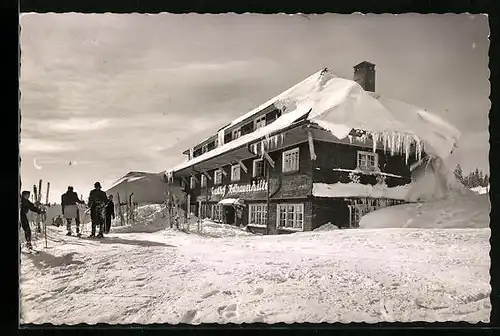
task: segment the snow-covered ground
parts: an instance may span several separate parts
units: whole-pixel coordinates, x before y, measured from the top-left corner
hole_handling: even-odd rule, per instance
[[[489,321],[490,308],[489,259],[489,229],[379,229],[325,230],[321,232],[297,233],[288,235],[260,236],[249,234],[237,228],[205,221],[199,235],[191,224],[191,234],[168,228],[152,232],[110,233],[103,241],[65,237],[63,228],[49,227],[48,249],[41,240],[37,242],[39,255],[21,254],[21,310],[24,323],[74,324],[79,323],[204,323],[298,322],[403,321]]]

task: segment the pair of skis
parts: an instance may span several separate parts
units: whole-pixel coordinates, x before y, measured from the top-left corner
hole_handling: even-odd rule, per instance
[[[42,179],[40,179],[38,185],[38,189],[36,185],[33,185],[34,196],[35,204],[43,210],[49,205],[49,200],[50,182],[47,182],[46,201],[44,207],[41,202],[42,198]],[[36,221],[36,232],[41,233],[41,222],[45,223],[44,224],[44,228],[45,246],[47,249],[48,245],[47,240],[46,213],[36,215],[37,220]]]

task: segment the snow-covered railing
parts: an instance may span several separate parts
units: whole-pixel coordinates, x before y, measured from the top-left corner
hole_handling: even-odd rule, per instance
[[[336,171],[343,172],[359,174],[370,175],[379,175],[389,177],[400,178],[404,178],[403,176],[389,173],[385,173],[380,171],[368,171],[357,169],[349,169],[337,168],[333,168],[332,171]],[[322,170],[321,168],[317,167],[316,170]]]

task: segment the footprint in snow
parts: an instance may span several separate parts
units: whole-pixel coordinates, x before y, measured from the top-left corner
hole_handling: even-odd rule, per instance
[[[259,295],[263,293],[264,292],[263,288],[259,288],[261,287],[257,288],[254,292],[254,295]]]
[[[204,294],[203,296],[202,294],[202,299],[205,299],[214,295],[220,292],[220,291],[216,289],[214,290],[213,290]]]
[[[237,316],[237,304],[232,304],[228,306],[221,306],[218,308],[218,312],[220,316],[226,318],[226,319],[231,318]]]
[[[197,310],[188,310],[183,316],[180,322],[180,323],[189,324],[195,317],[197,313]]]

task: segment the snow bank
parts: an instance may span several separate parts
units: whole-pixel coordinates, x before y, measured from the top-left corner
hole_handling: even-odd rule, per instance
[[[439,157],[434,157],[418,166],[412,173],[412,182],[408,191],[407,199],[414,202],[419,201],[433,201],[456,196],[467,196],[473,193],[459,181],[457,179],[451,170],[446,165],[443,159]]]
[[[330,223],[325,223],[327,224],[322,225],[314,230],[312,231],[317,232],[325,232],[329,231],[338,230],[339,228],[339,227],[335,225]]]
[[[115,233],[148,232],[154,232],[165,229],[167,225],[167,222],[165,214],[165,204],[150,204],[137,207],[135,215],[135,219],[134,223],[129,225],[123,226],[119,226],[119,219],[120,218],[116,217],[112,224],[111,232]]]
[[[477,195],[473,194],[466,196],[459,196],[432,202],[405,204],[390,207],[373,211],[362,217],[360,223],[360,228],[368,229],[379,228],[423,228],[430,229],[441,228],[446,229],[469,228],[488,228],[490,221],[489,215],[490,211],[490,203],[487,195]]]
[[[401,200],[405,199],[409,189],[409,185],[393,187],[388,187],[385,185],[366,185],[352,182],[350,183],[336,183],[332,184],[318,183],[313,183],[313,188],[312,195],[318,197],[326,197],[330,198],[341,197],[363,197],[384,198]]]
[[[214,237],[224,237],[247,236],[253,236],[253,234],[239,227],[232,225],[218,223],[214,222],[209,219],[203,219],[200,234],[207,236]]]

